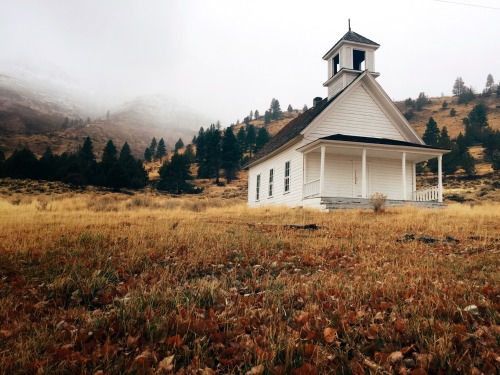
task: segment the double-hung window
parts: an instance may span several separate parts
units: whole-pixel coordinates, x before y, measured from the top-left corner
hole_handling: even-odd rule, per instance
[[[261,174],[257,175],[256,186],[256,201],[259,201],[260,197],[260,190],[261,178]]]
[[[290,161],[287,161],[285,164],[284,183],[284,192],[286,193],[290,191]]]
[[[274,169],[270,169],[269,172],[269,185],[268,196],[271,197],[273,196],[273,192],[274,178]]]

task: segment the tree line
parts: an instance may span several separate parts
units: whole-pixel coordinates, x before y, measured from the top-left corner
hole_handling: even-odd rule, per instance
[[[4,177],[40,179],[52,181],[60,181],[76,185],[93,185],[114,188],[128,188],[137,189],[145,186],[148,180],[148,176],[141,161],[134,158],[129,145],[125,142],[119,152],[112,140],[108,141],[102,152],[101,162],[97,162],[91,138],[87,137],[76,153],[64,153],[60,155],[54,154],[49,146],[40,159],[28,148],[14,151],[8,159],[0,157],[0,176]]]
[[[475,160],[469,151],[470,147],[476,145],[483,145],[485,160],[491,163],[494,170],[496,171],[500,170],[500,131],[491,129],[489,125],[487,116],[488,108],[484,103],[479,103],[472,108],[467,117],[462,120],[465,127],[465,133],[460,132],[458,136],[453,140],[450,139],[447,129],[445,126],[440,130],[435,120],[431,116],[427,124],[425,132],[422,138],[427,145],[451,150],[451,152],[443,156],[443,173],[446,175],[452,174],[462,167],[467,176],[472,176],[476,173],[475,164]],[[434,159],[427,162],[427,167],[433,172],[437,172],[437,161]]]

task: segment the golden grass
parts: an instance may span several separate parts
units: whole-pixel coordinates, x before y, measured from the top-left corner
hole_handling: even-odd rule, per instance
[[[0,373],[153,373],[294,373],[474,373],[499,371],[500,313],[500,204],[491,204],[473,207],[455,204],[443,209],[392,208],[381,214],[365,211],[320,212],[302,209],[274,208],[250,209],[238,198],[192,197],[174,198],[143,193],[134,195],[93,193],[32,196],[13,202],[9,196],[0,199]],[[284,224],[310,224],[320,225],[318,230],[292,230]],[[437,241],[428,243],[419,237],[431,237]],[[472,304],[478,308],[465,311]]]

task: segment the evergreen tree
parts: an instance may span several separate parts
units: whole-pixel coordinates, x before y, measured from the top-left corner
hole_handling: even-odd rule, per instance
[[[291,113],[292,111],[293,113],[293,108],[290,103],[287,109],[287,111]]]
[[[165,155],[166,157],[167,152],[164,140],[162,137],[158,143],[155,155],[155,158],[160,160],[161,163],[163,158]]]
[[[445,102],[444,100],[441,107],[442,109],[443,110],[447,109],[448,105],[448,103],[445,99]]]
[[[119,177],[119,181],[112,187],[120,188],[125,187],[135,189],[141,188],[145,186],[148,180],[147,172],[146,172],[142,163],[135,160],[132,154],[130,147],[126,141],[120,151],[118,162],[120,168],[117,167],[113,172]]]
[[[458,96],[458,104],[466,104],[473,100],[475,97],[476,96],[474,91],[472,87],[466,87],[462,90],[464,91]]]
[[[69,119],[70,118],[66,117],[63,122],[61,126],[63,128],[61,129],[65,129],[68,128],[70,124]]]
[[[465,86],[464,82],[461,77],[457,77],[453,86],[453,90],[452,91],[453,95],[459,96],[460,95],[464,92]]]
[[[152,158],[154,158],[156,153],[157,147],[157,141],[155,137],[154,136],[149,147]]]
[[[244,127],[240,127],[240,129],[239,129],[236,137],[238,142],[239,147],[242,154],[246,152],[246,139],[247,135],[245,130]]]
[[[467,118],[463,119],[463,124],[464,122],[466,128],[465,137],[469,145],[474,143],[481,142],[483,138],[482,134],[484,129],[488,126],[487,111],[487,107],[484,103],[480,103],[475,105],[469,113]]]
[[[438,126],[433,117],[430,117],[428,122],[426,128],[425,132],[422,138],[427,145],[432,146],[437,146],[439,141],[440,133]]]
[[[39,164],[38,160],[32,151],[28,148],[24,148],[19,151],[16,149],[13,153],[4,163],[4,174],[8,177],[23,179],[29,178],[30,179],[36,179],[40,177]]]
[[[253,112],[251,109],[249,116],[249,120],[253,120],[253,116],[254,116]]]
[[[110,140],[106,143],[102,156],[101,161],[98,166],[99,174],[98,178],[95,180],[98,185],[109,187],[117,187],[116,185],[121,183],[123,172],[117,167],[118,161],[117,155],[118,155],[117,149],[112,140]],[[72,171],[69,173],[77,173]],[[116,178],[119,181],[115,181]]]
[[[430,99],[428,98],[424,92],[421,92],[415,102],[414,108],[416,111],[420,111],[423,107],[431,103]]]
[[[485,87],[488,90],[492,90],[492,89],[494,85],[494,79],[492,75],[490,74],[488,74]]]
[[[94,153],[93,148],[92,140],[88,137],[87,137],[84,142],[78,153],[79,158],[85,165],[89,165],[95,162],[96,160]]]
[[[308,107],[305,103],[303,107],[303,112],[304,112],[308,110]]]
[[[190,142],[194,145],[196,145],[197,139],[196,135],[194,135],[192,139],[192,142]]]
[[[194,153],[192,144],[188,144],[185,149],[184,154],[187,158],[190,164],[195,162],[195,153]]]
[[[455,108],[451,108],[450,111],[450,116],[452,117],[456,116],[456,110]]]
[[[254,114],[254,118],[257,119],[260,117],[260,114],[258,110],[255,110]]]
[[[255,147],[256,140],[256,136],[255,127],[251,124],[247,126],[246,131],[246,140],[245,145],[246,143],[246,150],[251,154],[248,156],[252,157],[252,153]]]
[[[255,144],[255,148],[254,149],[256,153],[259,150],[269,141],[270,137],[269,132],[268,134],[267,130],[263,127],[259,129],[256,140]]]
[[[198,137],[197,156],[196,156],[198,164],[198,177],[203,178],[216,178],[216,183],[219,183],[220,174],[221,152],[221,134],[219,129],[213,124],[202,134],[203,140],[201,149],[200,147],[200,134]]]
[[[192,180],[193,178],[190,173],[189,165],[190,166],[189,160],[185,154],[175,153],[169,162],[165,161],[159,171],[160,179],[158,186],[159,190],[165,190],[175,194],[188,193],[196,193],[202,191],[194,188],[188,181]]]
[[[281,110],[279,101],[277,99],[273,98],[270,105],[269,112],[271,115],[271,119],[276,120],[283,118],[282,114],[282,110]]]
[[[179,138],[179,139],[175,144],[175,151],[177,151],[183,148],[184,146],[184,144],[181,138]]]
[[[241,152],[236,138],[231,128],[226,128],[222,139],[221,148],[221,167],[224,171],[227,182],[229,183],[236,178],[236,173],[240,166]]]
[[[117,162],[117,158],[118,152],[117,154],[117,149],[112,140],[110,140],[106,143],[102,156],[101,163],[109,165],[111,165]]]
[[[57,180],[58,159],[53,153],[50,147],[47,147],[43,155],[40,159],[38,165],[39,163],[39,169],[40,177],[46,180],[53,181]]]
[[[197,162],[200,166],[201,165],[205,157],[206,151],[205,132],[203,127],[200,127],[197,138],[196,146],[196,164]]]
[[[149,147],[145,149],[144,154],[144,158],[146,162],[151,162],[152,160],[152,154],[150,149]]]
[[[271,121],[272,115],[271,117],[271,112],[266,110],[265,113],[264,118],[264,122],[265,124],[269,124]]]
[[[4,177],[4,169],[5,155],[3,151],[1,149],[0,152],[0,178]]]
[[[465,136],[460,133],[456,140],[457,154],[457,161],[460,166],[465,172],[469,176],[475,175],[475,161],[468,149],[468,143]]]

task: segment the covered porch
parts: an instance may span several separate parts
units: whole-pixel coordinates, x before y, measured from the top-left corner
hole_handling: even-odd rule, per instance
[[[370,196],[375,193],[381,193],[388,197],[388,203],[393,205],[406,202],[429,202],[442,203],[443,196],[442,179],[442,155],[449,151],[401,141],[337,135],[320,139],[300,148],[303,158],[303,185],[302,194],[303,200],[309,200],[327,202],[337,201],[349,204],[349,200],[355,200],[367,204]],[[416,164],[433,158],[438,158],[437,185],[417,188],[416,179]]]

